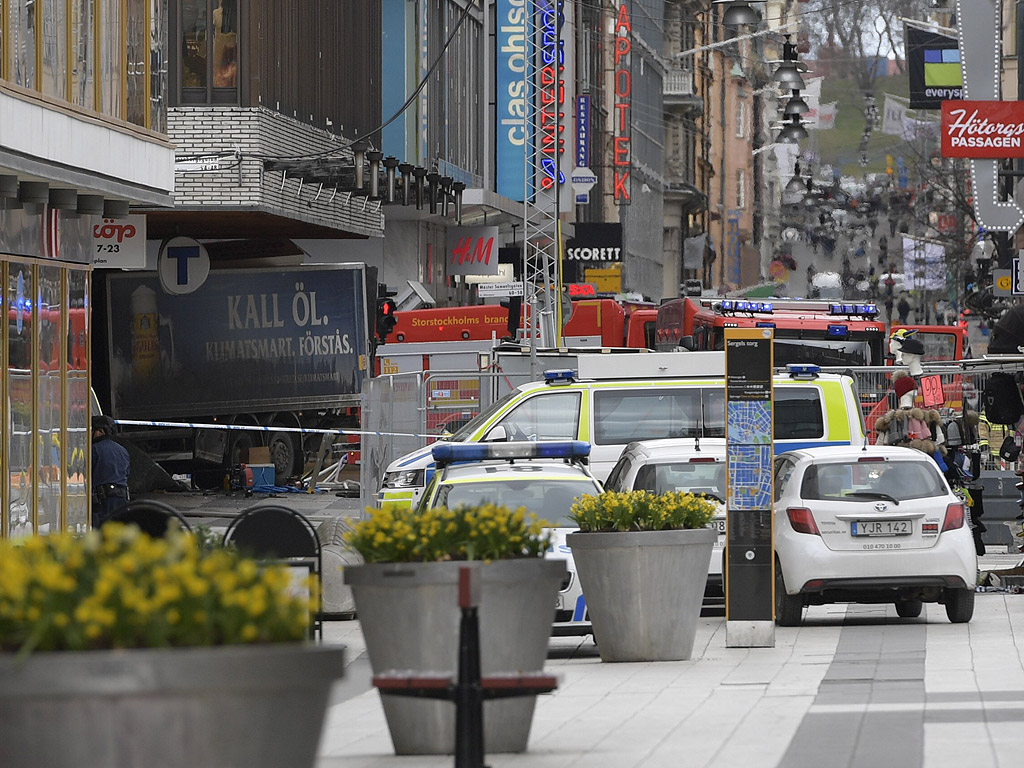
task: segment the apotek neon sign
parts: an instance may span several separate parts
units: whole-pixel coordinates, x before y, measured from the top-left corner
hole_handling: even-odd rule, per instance
[[[613,124],[613,155],[612,159],[613,181],[613,196],[615,205],[628,205],[630,201],[631,145],[631,121],[630,116],[631,94],[631,37],[630,0],[621,0],[614,29],[613,62],[614,77],[613,88],[614,95],[612,116]]]

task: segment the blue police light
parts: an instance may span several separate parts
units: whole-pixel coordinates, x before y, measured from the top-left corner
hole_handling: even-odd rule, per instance
[[[576,370],[566,369],[558,369],[556,370],[548,370],[544,371],[544,380],[549,384],[564,383],[568,383],[574,380],[577,374]]]
[[[877,306],[873,304],[865,304],[861,305],[858,305],[858,314],[870,317],[878,316],[879,312]]]
[[[762,328],[776,328],[776,323],[769,321],[760,321],[755,324],[755,327]]]
[[[773,313],[773,304],[769,302],[759,302],[758,305],[758,311],[766,313]]]
[[[846,325],[838,324],[829,324],[827,327],[826,336],[827,338],[840,339],[846,339],[848,336],[848,328]]]
[[[432,456],[439,465],[445,464],[491,460],[504,460],[542,458],[561,459],[583,459],[589,456],[591,448],[590,443],[582,441],[558,441],[530,442],[458,443],[438,443],[432,446]]]
[[[721,312],[729,312],[734,311],[736,304],[733,300],[723,300],[720,305]]]
[[[820,366],[813,364],[795,363],[791,363],[786,366],[790,376],[792,379],[814,379],[818,377],[820,370]]]

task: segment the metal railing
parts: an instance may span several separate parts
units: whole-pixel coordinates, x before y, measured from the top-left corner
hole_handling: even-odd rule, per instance
[[[663,94],[667,96],[691,96],[695,95],[694,86],[694,77],[692,69],[684,69],[680,68],[667,71],[663,80]]]

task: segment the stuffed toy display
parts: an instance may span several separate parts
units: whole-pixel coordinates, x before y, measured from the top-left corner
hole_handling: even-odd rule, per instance
[[[893,381],[893,388],[900,406],[889,411],[878,419],[875,424],[878,444],[886,445],[905,446],[917,449],[935,458],[937,451],[941,455],[945,453],[941,414],[936,410],[914,407],[914,400],[917,394],[917,385],[914,377],[904,374],[897,374]]]

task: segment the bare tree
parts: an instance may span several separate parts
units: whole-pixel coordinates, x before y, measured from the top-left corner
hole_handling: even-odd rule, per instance
[[[831,59],[837,76],[854,78],[863,94],[873,92],[875,81],[883,70],[880,61],[894,56],[899,72],[904,72],[904,39],[902,17],[923,18],[924,0],[868,0],[864,2],[838,3],[834,0],[811,0],[805,7],[812,45],[821,60]]]

